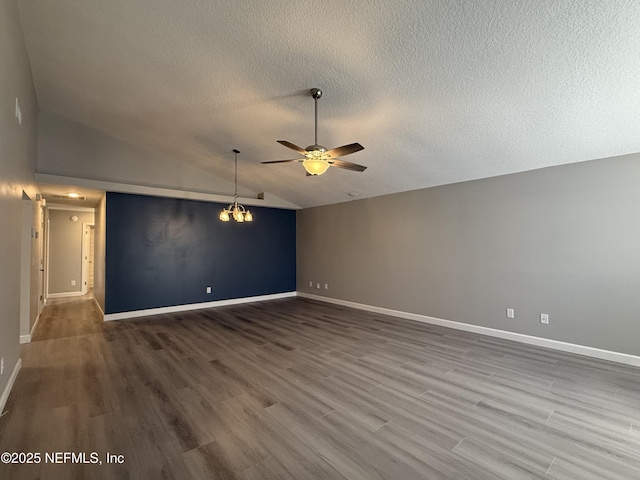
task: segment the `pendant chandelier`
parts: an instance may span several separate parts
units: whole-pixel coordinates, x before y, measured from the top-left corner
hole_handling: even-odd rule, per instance
[[[237,223],[250,222],[254,221],[251,212],[237,202],[238,195],[237,192],[237,156],[240,152],[236,149],[233,149],[235,157],[234,164],[235,162],[235,177],[234,182],[235,186],[234,197],[234,201],[221,211],[219,215],[219,219],[224,222],[228,222],[232,217]]]

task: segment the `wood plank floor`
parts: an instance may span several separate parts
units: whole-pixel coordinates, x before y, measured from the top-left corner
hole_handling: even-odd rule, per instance
[[[102,324],[92,299],[58,301],[45,309],[33,341],[23,349],[23,366],[0,422],[0,452],[97,452],[102,461],[107,452],[124,456],[125,464],[44,463],[27,465],[0,465],[1,479],[338,479],[361,480],[384,479],[640,479],[640,369],[302,299],[289,299]]]

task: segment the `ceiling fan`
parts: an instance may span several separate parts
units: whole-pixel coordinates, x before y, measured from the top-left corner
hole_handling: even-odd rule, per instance
[[[305,150],[296,145],[284,140],[278,140],[277,142],[299,153],[305,157],[300,159],[282,160],[260,162],[263,164],[301,162],[307,172],[307,176],[316,176],[321,175],[330,167],[336,167],[359,172],[364,171],[367,167],[336,158],[357,152],[365,148],[358,143],[346,145],[329,150],[318,144],[317,136],[318,130],[318,100],[322,95],[322,91],[317,88],[313,88],[309,92],[314,99],[315,105],[315,134],[314,145],[307,146]]]

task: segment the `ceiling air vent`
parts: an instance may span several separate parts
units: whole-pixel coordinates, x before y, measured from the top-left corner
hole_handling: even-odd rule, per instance
[[[53,194],[53,198],[57,199],[74,200],[86,200],[86,196],[79,196],[71,197],[68,195]]]

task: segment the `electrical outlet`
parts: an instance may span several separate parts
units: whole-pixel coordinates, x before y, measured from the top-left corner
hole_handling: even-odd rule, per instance
[[[515,314],[514,309],[510,308],[507,308],[506,310],[506,314],[507,318],[515,318]]]
[[[0,360],[0,375],[3,375],[4,373],[4,358],[3,356]]]
[[[320,289],[320,283],[317,283],[316,286],[317,289]]]
[[[71,280],[71,286],[75,286],[76,285],[76,281],[75,280]]]
[[[206,289],[206,293],[208,294],[212,293],[212,288],[211,286],[207,286]]]
[[[549,323],[549,315],[544,313],[541,313],[540,316],[540,322],[543,324],[548,325]]]
[[[327,290],[328,290],[328,283],[325,283],[324,285],[324,289]]]
[[[309,287],[313,287],[313,282],[311,281],[309,281]]]

